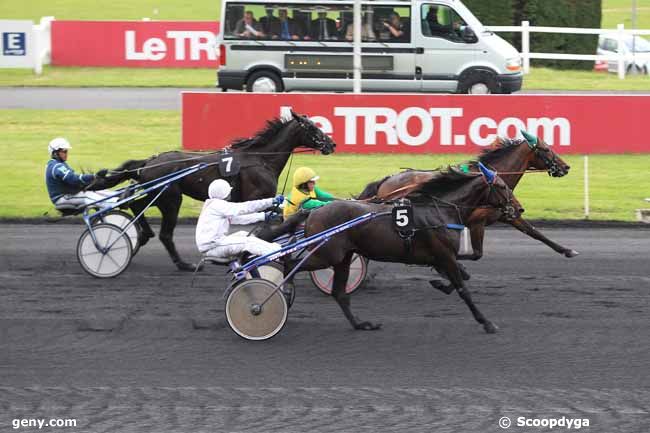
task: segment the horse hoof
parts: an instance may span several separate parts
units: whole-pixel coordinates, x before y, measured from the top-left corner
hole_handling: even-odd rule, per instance
[[[442,281],[436,280],[432,280],[428,282],[435,288],[439,290],[448,295],[452,293],[455,289],[450,285],[446,285],[441,282]]]
[[[184,262],[180,262],[176,263],[178,270],[183,271],[193,272],[196,271],[196,265]]]
[[[564,255],[568,258],[572,258],[578,256],[580,253],[578,251],[574,250],[567,250]]]
[[[138,242],[140,247],[146,245],[150,239],[154,237],[156,235],[152,234],[143,234],[138,238]]]
[[[485,332],[489,334],[493,334],[497,333],[498,327],[494,324],[493,323],[488,321],[483,325],[484,327]]]
[[[358,324],[355,327],[356,330],[360,330],[369,331],[378,330],[381,328],[382,324],[375,324],[366,321]]]

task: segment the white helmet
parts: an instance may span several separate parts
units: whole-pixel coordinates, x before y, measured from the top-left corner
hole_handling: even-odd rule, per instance
[[[50,141],[48,145],[48,150],[50,155],[54,152],[59,150],[66,149],[71,149],[72,147],[69,142],[65,138],[59,137]]]
[[[224,200],[230,195],[232,188],[228,182],[222,179],[218,179],[211,182],[209,186],[208,194],[209,198],[214,199],[219,199]]]

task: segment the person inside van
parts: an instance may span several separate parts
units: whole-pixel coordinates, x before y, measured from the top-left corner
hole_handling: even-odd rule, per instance
[[[438,17],[438,6],[431,6],[425,18],[426,27],[423,26],[424,35],[435,37],[442,37],[442,38],[454,40],[459,38],[458,30],[460,30],[461,26],[457,21],[454,25],[445,25],[440,23]]]
[[[408,34],[407,27],[402,24],[400,16],[397,12],[390,13],[389,19],[383,22],[383,26],[390,32],[389,40],[393,42],[407,42],[411,39]]]
[[[363,41],[373,41],[377,39],[375,33],[373,29],[373,12],[366,12],[364,15],[362,24],[361,33],[361,37]],[[353,21],[349,21],[347,25],[345,33],[345,39],[352,42],[354,34],[354,28]]]
[[[261,24],[255,19],[252,11],[246,11],[243,18],[238,21],[235,28],[235,32],[239,37],[248,38],[260,38],[265,37],[265,33],[263,32]]]
[[[271,26],[271,34],[273,39],[292,40],[298,40],[302,39],[303,34],[302,30],[296,21],[288,17],[288,9],[284,8],[279,10],[279,18],[278,22]]]
[[[311,38],[315,40],[334,40],[338,39],[338,32],[337,28],[336,23],[333,19],[328,18],[326,11],[319,11],[317,20],[311,20]]]
[[[274,13],[274,9],[269,7],[265,8],[266,15],[260,19],[260,23],[263,31],[267,36],[272,34],[272,29],[277,26],[279,26],[279,19],[273,15]]]

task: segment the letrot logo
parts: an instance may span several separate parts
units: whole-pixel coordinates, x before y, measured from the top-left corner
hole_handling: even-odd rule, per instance
[[[4,56],[26,56],[26,36],[24,32],[2,32],[2,51]]]
[[[482,117],[470,117],[466,119],[466,129],[458,127],[457,123],[465,117],[464,109],[460,107],[408,107],[401,110],[381,106],[366,107],[336,106],[329,115],[310,117],[326,134],[333,135],[339,127],[343,132],[343,145],[378,145],[382,140],[389,146],[427,146],[433,142],[443,146],[466,146],[469,142],[479,146],[488,146],[499,136],[512,136],[522,130],[530,131],[544,139],[548,145],[571,146],[571,123],[568,118],[562,117],[551,118],[547,117],[506,117],[502,118]],[[280,117],[290,116],[292,106],[280,106]],[[359,144],[358,131],[363,140]],[[409,128],[409,122],[414,124],[414,128]]]
[[[142,43],[141,48],[136,44],[136,31],[125,31],[125,56],[126,60],[135,60],[140,61],[144,60],[155,61],[160,61],[166,58],[168,51],[168,46],[173,40],[174,48],[174,60],[181,61],[187,59],[186,48],[186,41],[189,45],[189,59],[193,61],[201,60],[202,52],[208,60],[216,60],[217,58],[214,43],[215,35],[209,31],[169,31],[165,32],[167,41],[161,38],[148,38]]]

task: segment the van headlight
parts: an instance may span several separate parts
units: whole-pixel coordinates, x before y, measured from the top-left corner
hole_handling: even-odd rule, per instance
[[[518,72],[521,70],[522,66],[522,61],[521,57],[517,57],[515,58],[507,59],[506,62],[506,69],[511,72]]]

